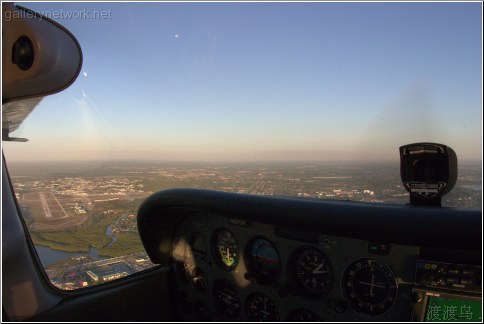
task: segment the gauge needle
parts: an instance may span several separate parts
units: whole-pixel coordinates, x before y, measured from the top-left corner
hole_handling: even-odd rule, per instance
[[[358,283],[365,285],[371,286],[379,288],[386,288],[386,287],[381,285],[368,283],[366,282],[361,282],[361,281]]]
[[[376,284],[375,283],[371,283],[367,282],[359,281],[360,284],[366,285],[379,288],[386,288],[385,286]]]
[[[230,251],[228,247],[226,249],[226,263],[229,267],[232,263],[230,255]]]
[[[322,263],[318,265],[312,272],[314,274],[319,274],[328,273],[328,271],[320,270],[323,268],[324,264],[325,263]]]

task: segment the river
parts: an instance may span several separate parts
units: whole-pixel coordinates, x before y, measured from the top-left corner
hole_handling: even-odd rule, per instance
[[[113,236],[112,229],[114,224],[110,225],[106,228],[105,235],[109,236],[111,239],[111,241],[107,247],[108,248],[112,246],[117,240],[117,238],[114,234]],[[127,214],[123,214],[115,221],[115,225],[118,225],[122,218],[127,216]]]
[[[55,250],[48,247],[39,245],[35,245],[36,250],[39,256],[41,262],[44,268],[50,265],[66,259],[73,256],[78,256],[80,255],[85,256],[89,255],[95,260],[100,260],[107,258],[100,256],[98,250],[92,247],[91,246],[88,253],[76,252],[67,252]]]
[[[37,245],[35,245],[38,254],[42,264],[44,268],[50,265],[63,260],[72,256],[77,256],[81,255],[85,256],[89,255],[95,260],[103,260],[109,258],[100,256],[98,250],[91,247],[88,253],[72,253],[61,251],[54,250],[48,247]],[[109,267],[118,272],[126,272],[129,274],[133,274],[133,270],[124,262],[120,262],[122,263],[113,264]]]
[[[96,248],[90,247],[88,253],[76,252],[68,252],[56,250],[52,249],[48,247],[39,245],[35,245],[38,254],[41,262],[44,268],[50,265],[66,259],[73,256],[78,256],[80,255],[85,256],[89,255],[95,260],[99,260],[106,259],[106,257],[101,257],[98,250]],[[107,247],[113,246],[111,245],[116,242],[117,238],[112,232],[113,224],[106,228],[105,234],[111,238],[111,241]],[[123,213],[114,223],[118,225],[121,219],[127,215]]]

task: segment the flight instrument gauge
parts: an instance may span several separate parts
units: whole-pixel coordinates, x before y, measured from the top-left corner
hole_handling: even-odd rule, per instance
[[[265,322],[272,322],[279,321],[279,313],[275,304],[269,297],[261,293],[253,293],[247,297],[246,304],[246,310],[247,316],[250,321]]]
[[[396,299],[398,289],[396,279],[390,268],[380,260],[372,258],[359,258],[350,263],[344,271],[342,278],[342,290],[343,294],[347,299],[352,308],[357,312],[371,316],[378,316],[388,311],[392,306]]]
[[[234,285],[227,280],[223,279],[219,279],[213,283],[213,292],[214,302],[219,312],[232,319],[236,317],[240,312],[240,298],[238,293]]]
[[[259,283],[268,284],[277,280],[281,269],[281,263],[279,254],[276,248],[272,242],[262,237],[256,237],[249,242],[246,249],[246,259],[249,275],[256,279]]]
[[[207,252],[207,246],[204,238],[203,235],[198,232],[195,232],[191,234],[190,241],[190,245],[193,253],[198,256],[202,257],[202,258],[206,256]]]
[[[212,243],[214,254],[215,259],[221,268],[228,271],[232,271],[236,268],[239,261],[239,249],[237,241],[233,233],[228,230],[224,228],[220,228],[213,233]]]
[[[292,278],[296,286],[301,293],[307,297],[318,298],[326,297],[331,291],[333,284],[333,274],[332,267],[327,257],[323,252],[316,248],[311,246],[304,246],[299,248],[292,254],[291,258],[290,269]]]

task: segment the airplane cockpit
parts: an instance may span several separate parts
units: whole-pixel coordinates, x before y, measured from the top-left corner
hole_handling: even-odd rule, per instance
[[[465,322],[482,321],[482,208],[443,207],[442,200],[457,184],[459,171],[458,156],[451,146],[424,140],[412,143],[405,142],[394,148],[400,157],[399,176],[408,201],[404,204],[325,199],[265,194],[258,195],[197,188],[173,188],[155,191],[143,199],[134,216],[137,232],[153,268],[98,285],[68,292],[54,287],[42,266],[29,233],[29,223],[21,216],[25,208],[18,202],[5,154],[2,160],[2,321],[87,321],[222,322],[243,321],[292,322],[405,322],[414,321],[433,322],[450,321]],[[2,142],[22,142],[27,140],[12,135],[44,97],[62,91],[72,85],[82,70],[83,59],[88,56],[73,34],[56,22],[21,6],[2,3]],[[60,196],[39,194],[44,208]],[[84,211],[75,201],[76,218],[84,217]],[[92,280],[98,280],[96,275],[87,271]],[[18,15],[19,19],[5,19],[9,16]]]
[[[479,212],[429,207],[441,198],[442,193],[450,191],[455,181],[457,159],[452,149],[435,143],[417,143],[402,147],[402,181],[407,184],[413,203],[406,206],[382,206],[363,203],[335,202],[288,198],[258,197],[209,191],[180,189],[159,192],[148,198],[138,210],[138,226],[143,243],[151,259],[158,263],[170,265],[172,290],[178,315],[184,321],[341,321],[345,322],[372,321],[431,321],[434,305],[442,307],[457,303],[481,307],[480,229],[481,219]],[[459,313],[459,321],[468,316]]]

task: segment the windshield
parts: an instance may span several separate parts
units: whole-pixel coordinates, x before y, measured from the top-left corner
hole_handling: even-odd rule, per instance
[[[112,257],[143,251],[136,232],[135,215],[140,202],[151,193],[168,188],[202,188],[242,193],[405,204],[410,200],[400,178],[399,146],[421,142],[442,143],[454,149],[458,158],[458,178],[454,190],[443,198],[443,206],[480,208],[482,204],[482,13],[480,3],[322,3],[18,3],[61,23],[75,35],[83,49],[84,63],[77,81],[61,93],[46,97],[12,136],[30,139],[24,143],[4,142],[4,150],[15,191],[35,244],[62,252],[83,251],[91,258]],[[85,282],[97,282],[92,275]],[[125,268],[117,273],[130,273]]]

